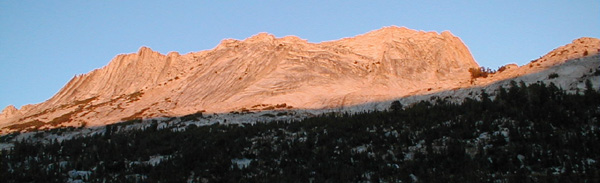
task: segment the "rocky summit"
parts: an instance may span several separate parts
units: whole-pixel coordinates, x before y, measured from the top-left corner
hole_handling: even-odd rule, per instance
[[[0,115],[0,127],[3,133],[15,131],[85,125],[98,126],[135,119],[168,116],[180,116],[199,112],[226,113],[233,111],[281,110],[296,109],[323,109],[357,105],[372,102],[388,101],[402,97],[489,84],[493,82],[536,72],[560,64],[569,59],[598,54],[600,40],[593,38],[581,38],[525,66],[506,65],[506,71],[475,80],[469,70],[480,69],[468,49],[459,38],[446,31],[440,33],[419,31],[393,26],[373,31],[354,37],[319,43],[310,43],[298,37],[290,36],[279,38],[267,33],[260,33],[244,40],[225,39],[213,49],[181,55],[175,51],[164,55],[143,46],[137,53],[118,55],[104,67],[73,78],[53,97],[42,103],[24,106],[20,109],[8,105]]]

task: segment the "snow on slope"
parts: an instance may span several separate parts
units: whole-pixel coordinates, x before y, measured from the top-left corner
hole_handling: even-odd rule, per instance
[[[216,124],[235,124],[239,125],[250,124],[258,122],[287,121],[300,120],[309,117],[327,113],[353,113],[380,110],[388,110],[392,101],[396,100],[400,101],[403,105],[410,105],[417,102],[434,100],[437,98],[446,98],[453,102],[460,103],[466,98],[479,99],[482,90],[492,95],[492,97],[499,87],[508,88],[512,81],[530,84],[540,82],[548,84],[552,83],[568,92],[583,92],[585,89],[585,81],[589,80],[593,83],[594,87],[600,90],[600,59],[600,55],[594,55],[581,58],[570,59],[562,64],[550,67],[539,72],[499,81],[483,86],[478,86],[435,92],[419,95],[408,96],[386,101],[374,102],[352,106],[327,109],[281,109],[277,110],[237,111],[229,113],[206,113],[202,115],[192,115],[181,117],[166,117],[152,118],[141,120],[135,123],[128,124],[116,125],[116,131],[124,131],[148,128],[155,124],[158,129],[168,128],[174,131],[184,130],[192,125],[197,126],[204,126]],[[22,133],[12,138],[11,142],[4,143],[0,143],[0,150],[5,149],[10,149],[14,141],[30,140],[42,142],[51,142],[55,140],[60,142],[66,139],[105,133],[106,128],[105,126],[94,127],[77,129],[70,131],[61,132],[60,134],[43,132],[32,132]],[[553,74],[558,74],[558,77],[552,79],[548,78]]]

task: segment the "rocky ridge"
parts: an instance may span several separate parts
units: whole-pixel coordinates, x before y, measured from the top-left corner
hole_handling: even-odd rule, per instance
[[[581,38],[568,45],[564,46],[529,64],[494,74],[489,77],[472,80],[468,69],[479,67],[462,41],[447,31],[441,33],[417,31],[398,27],[387,27],[354,37],[319,43],[311,43],[294,36],[279,38],[266,33],[261,33],[244,40],[225,39],[214,49],[181,55],[175,52],[164,55],[143,46],[137,53],[118,55],[106,66],[83,75],[76,76],[52,98],[42,103],[24,106],[18,110],[10,105],[0,113],[0,127],[3,133],[12,131],[87,125],[98,126],[127,120],[165,116],[180,116],[199,112],[222,113],[233,111],[248,111],[282,109],[319,109],[358,105],[368,102],[385,101],[401,97],[490,84],[496,81],[536,72],[563,62],[569,58],[597,54],[600,43],[596,38]]]
[[[523,76],[530,74],[542,72],[550,68],[563,64],[568,61],[576,60],[582,58],[600,54],[600,39],[587,37],[583,37],[572,41],[572,43],[557,48],[537,59],[533,60],[529,63],[520,67],[515,64],[509,64],[504,66],[504,69],[497,73],[493,74],[486,78],[479,78],[473,83],[476,85],[488,85],[498,81]],[[582,74],[584,73],[572,73],[572,71],[580,71],[571,69],[572,70],[561,70],[562,75]],[[549,79],[547,78],[537,78],[540,80]],[[592,61],[599,61],[597,60],[589,60]]]

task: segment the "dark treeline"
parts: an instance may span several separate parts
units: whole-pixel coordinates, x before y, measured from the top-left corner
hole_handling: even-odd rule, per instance
[[[568,94],[554,85],[539,83],[528,86],[514,82],[510,88],[500,88],[494,96],[483,93],[480,100],[466,99],[462,104],[454,104],[440,98],[405,106],[394,101],[390,110],[356,114],[332,113],[293,122],[276,122],[236,125],[188,126],[184,131],[177,131],[172,128],[159,128],[161,122],[155,122],[148,128],[117,133],[118,124],[109,126],[105,133],[87,137],[43,144],[24,141],[15,143],[13,150],[0,152],[0,176],[3,182],[63,182],[77,180],[89,182],[310,182],[486,182],[499,180],[505,182],[600,182],[600,136],[599,126],[600,108],[600,94],[587,83],[588,89],[580,94]]]

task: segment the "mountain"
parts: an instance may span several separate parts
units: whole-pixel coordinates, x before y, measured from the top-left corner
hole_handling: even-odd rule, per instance
[[[515,64],[509,64],[498,70],[501,72],[490,75],[490,77],[477,79],[474,84],[479,85],[487,85],[502,80],[524,76],[547,71],[552,68],[555,68],[553,72],[559,72],[558,74],[565,76],[574,76],[581,77],[582,72],[587,72],[576,68],[568,67],[557,69],[556,67],[566,64],[566,62],[571,62],[583,59],[596,64],[595,66],[585,66],[591,69],[598,69],[599,60],[590,56],[598,55],[600,51],[600,39],[587,37],[583,37],[572,41],[572,43],[562,46],[553,50],[541,57],[532,61],[524,66],[519,67]],[[531,78],[532,82],[547,80],[547,74],[538,74],[536,78]],[[569,80],[564,80],[564,82],[568,82],[568,84],[576,84]],[[568,86],[564,85],[565,89],[569,89]]]
[[[24,106],[18,110],[13,106],[6,107],[0,115],[0,127],[3,133],[20,130],[45,129],[63,126],[102,125],[134,119],[167,116],[180,116],[199,112],[226,113],[233,111],[247,111],[281,109],[322,109],[356,105],[370,102],[385,101],[407,96],[489,84],[493,82],[537,72],[562,63],[568,59],[597,54],[600,40],[592,38],[581,38],[525,66],[507,66],[505,71],[493,74],[486,78],[473,79],[470,70],[479,68],[468,49],[459,38],[446,31],[441,33],[417,31],[401,27],[387,27],[354,37],[319,43],[311,43],[294,36],[279,38],[264,32],[243,40],[226,39],[213,49],[181,55],[175,52],[163,55],[146,47],[141,47],[137,53],[118,55],[106,66],[83,75],[76,76],[49,100],[38,104]]]

